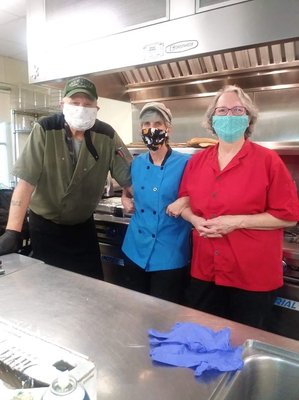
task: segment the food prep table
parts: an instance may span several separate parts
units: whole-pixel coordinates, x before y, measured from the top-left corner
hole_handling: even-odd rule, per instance
[[[209,399],[224,374],[211,374],[195,380],[192,370],[153,365],[149,356],[149,352],[147,332],[151,327],[161,331],[168,331],[176,322],[183,321],[195,322],[216,330],[226,327],[232,328],[232,344],[239,345],[250,339],[254,339],[299,353],[299,342],[294,340],[236,323],[133,291],[105,282],[100,281],[47,265],[24,256],[8,255],[0,257],[4,267],[14,264],[15,272],[0,277],[1,308],[0,318],[58,345],[86,355],[97,367],[97,394],[99,400],[111,399],[150,400],[194,399],[198,400]]]

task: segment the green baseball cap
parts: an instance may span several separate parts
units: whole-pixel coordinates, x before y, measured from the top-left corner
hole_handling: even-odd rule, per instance
[[[68,80],[65,86],[63,93],[63,97],[70,97],[77,93],[83,93],[87,94],[90,98],[92,98],[96,100],[98,97],[96,89],[94,83],[87,79],[83,77],[76,77],[69,80]]]

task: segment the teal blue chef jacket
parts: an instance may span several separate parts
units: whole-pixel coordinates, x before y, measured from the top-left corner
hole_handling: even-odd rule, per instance
[[[184,169],[190,156],[173,150],[163,166],[156,166],[150,161],[149,153],[141,154],[132,161],[131,168],[131,174],[134,194],[135,212],[131,219],[124,241],[122,248],[123,252],[136,264],[147,271],[169,270],[183,267],[188,264],[190,257],[190,237],[191,225],[180,217],[178,218],[171,217],[166,214],[166,209],[168,205],[177,199],[179,186]]]

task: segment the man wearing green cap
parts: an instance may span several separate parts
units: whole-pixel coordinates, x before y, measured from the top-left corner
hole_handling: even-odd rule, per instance
[[[84,77],[74,77],[67,82],[63,93],[62,112],[40,119],[34,126],[22,153],[15,165],[13,173],[20,179],[12,196],[8,221],[5,233],[0,238],[0,255],[16,252],[20,248],[22,224],[29,206],[29,227],[33,256],[49,264],[83,274],[102,279],[102,273],[99,248],[93,217],[93,213],[103,192],[108,172],[123,188],[131,185],[129,166],[131,157],[123,142],[111,126],[97,119],[97,91],[94,83]]]

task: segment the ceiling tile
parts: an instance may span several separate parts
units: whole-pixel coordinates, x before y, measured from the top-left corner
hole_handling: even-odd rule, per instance
[[[15,20],[0,26],[0,38],[8,40],[12,42],[17,42],[21,44],[26,45],[26,19],[24,18],[19,18]]]
[[[18,53],[22,53],[24,50],[24,46],[21,44],[12,42],[4,39],[0,39],[0,46],[1,52],[0,50],[1,55],[3,55],[11,57],[16,54]]]
[[[16,19],[17,16],[7,12],[0,10],[0,28],[1,30],[1,25],[6,24],[6,23],[11,21],[15,19]]]
[[[16,16],[21,17],[26,15],[26,0],[1,0],[0,5],[0,10],[3,10],[15,15]]]
[[[0,0],[0,55],[15,58],[23,61],[27,61],[26,29],[26,0]]]

